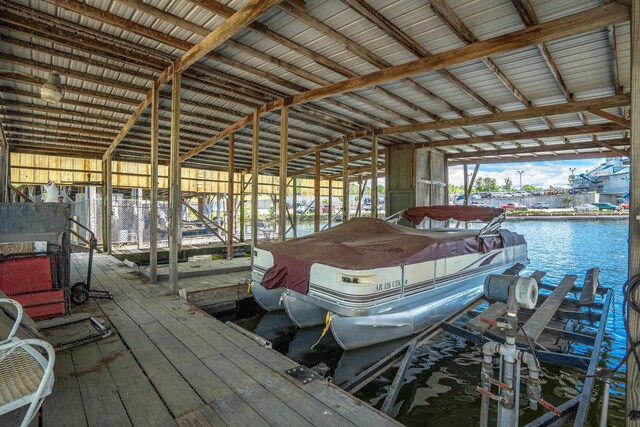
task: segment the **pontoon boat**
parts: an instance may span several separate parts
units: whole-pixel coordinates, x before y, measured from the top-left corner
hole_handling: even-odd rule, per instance
[[[403,218],[418,226],[426,218],[438,221],[456,220],[460,222],[479,221],[488,223],[482,229],[461,229],[453,228],[417,229],[378,219],[368,218],[355,218],[335,227],[312,235],[277,243],[266,243],[254,249],[252,276],[252,291],[257,302],[268,311],[284,308],[293,322],[302,328],[328,323],[336,340],[345,349],[357,348],[410,335],[424,329],[454,312],[482,293],[483,280],[489,274],[502,272],[517,263],[527,264],[527,246],[523,236],[500,228],[504,215],[504,209],[469,206],[432,206],[411,208],[401,213]]]

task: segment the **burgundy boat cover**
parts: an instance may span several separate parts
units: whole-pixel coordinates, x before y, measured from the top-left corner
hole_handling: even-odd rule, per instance
[[[407,209],[403,214],[404,218],[418,225],[427,217],[434,220],[443,221],[454,219],[458,221],[471,221],[478,220],[488,222],[504,213],[504,209],[478,206],[456,205],[437,205],[433,206],[420,206]]]
[[[478,230],[470,230],[445,232],[414,229],[371,218],[355,218],[340,225],[315,234],[282,242],[260,244],[260,248],[271,252],[274,258],[274,265],[266,271],[261,284],[268,289],[278,288],[283,286],[303,294],[307,294],[311,265],[317,263],[352,270],[360,270],[399,266],[409,264],[473,253],[485,253],[498,248],[513,246],[525,243],[523,236],[502,229],[499,236],[491,237],[478,237]]]

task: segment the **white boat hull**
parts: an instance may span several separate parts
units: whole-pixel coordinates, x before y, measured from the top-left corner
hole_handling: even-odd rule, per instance
[[[311,266],[308,294],[304,295],[289,289],[280,288],[269,290],[254,282],[256,300],[267,310],[284,308],[291,319],[298,327],[305,328],[324,324],[329,312],[331,320],[331,330],[337,342],[345,349],[354,349],[408,336],[419,332],[454,313],[482,293],[484,279],[488,274],[501,273],[517,263],[528,264],[526,243],[482,253],[474,253],[394,267],[381,268],[373,270],[347,270],[316,263]],[[264,260],[266,256],[258,254],[256,260]]]

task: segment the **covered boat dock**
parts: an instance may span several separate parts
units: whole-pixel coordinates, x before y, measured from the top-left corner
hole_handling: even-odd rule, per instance
[[[321,230],[325,208],[329,227],[337,210],[343,220],[364,215],[363,194],[370,194],[370,216],[390,215],[415,205],[446,204],[449,165],[464,165],[467,200],[481,164],[625,156],[631,158],[629,277],[640,272],[640,159],[632,154],[640,148],[640,7],[638,0],[491,0],[485,1],[413,0],[183,0],[152,2],[141,0],[0,0],[0,203],[39,203],[55,190],[60,200],[73,206],[74,217],[96,232],[103,254],[96,256],[96,283],[116,295],[114,301],[92,301],[84,308],[106,317],[118,334],[102,342],[62,352],[57,367],[59,382],[43,408],[43,423],[66,424],[66,415],[93,425],[102,423],[107,405],[114,424],[250,424],[370,424],[394,422],[332,386],[312,381],[318,396],[284,378],[281,370],[294,366],[290,360],[258,347],[255,342],[177,298],[180,288],[178,263],[188,252],[232,258],[256,245],[259,239],[282,240],[296,233],[299,215],[312,219],[314,232]],[[640,411],[639,369],[633,357],[628,360],[627,410]],[[120,251],[149,263],[149,283],[111,257]],[[629,311],[630,343],[640,340],[640,313]],[[169,264],[166,282],[158,282],[158,261]],[[379,209],[378,179],[385,178],[384,209]],[[90,237],[74,228],[77,245]],[[82,266],[83,256],[74,257],[73,265]],[[327,410],[327,420],[314,411]],[[53,181],[49,194],[41,188]],[[297,211],[303,197],[306,210]]]
[[[176,425],[185,426],[272,425],[311,426],[398,425],[394,421],[337,387],[323,381],[315,381],[305,384],[285,372],[299,365],[212,317],[181,299],[167,295],[162,286],[148,283],[147,278],[109,255],[96,255],[94,277],[97,287],[110,291],[114,296],[113,301],[93,301],[82,307],[83,311],[104,319],[115,329],[112,335],[99,341],[57,352],[56,372],[56,386],[43,405],[41,419],[42,426],[125,425],[145,426]],[[74,255],[72,277],[77,281],[85,273],[87,255]]]

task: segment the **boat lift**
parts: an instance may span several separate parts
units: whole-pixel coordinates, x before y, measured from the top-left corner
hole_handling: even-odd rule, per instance
[[[382,412],[390,415],[415,351],[443,332],[459,336],[484,349],[480,384],[476,389],[482,397],[481,426],[488,426],[488,407],[493,400],[499,405],[498,426],[517,425],[518,408],[520,391],[520,363],[529,364],[529,378],[527,384],[527,394],[532,410],[539,404],[550,411],[530,423],[526,427],[559,426],[573,418],[575,426],[583,426],[586,421],[595,380],[598,375],[598,366],[613,290],[599,285],[599,268],[594,268],[587,271],[583,286],[575,286],[576,275],[566,275],[558,285],[543,283],[544,272],[536,271],[527,277],[518,276],[525,266],[517,264],[500,275],[494,275],[493,279],[509,285],[522,279],[535,281],[537,287],[551,292],[547,295],[535,295],[537,300],[531,307],[521,305],[516,308],[513,300],[508,300],[508,296],[514,297],[513,291],[490,300],[483,294],[446,319],[417,335],[413,339],[361,373],[342,387],[353,394],[389,369],[399,364],[399,368],[381,408]],[[586,371],[583,389],[580,394],[556,407],[544,400],[540,394],[538,374],[540,364],[565,366]],[[579,343],[593,348],[589,357],[567,353],[570,343]],[[596,335],[589,335],[575,332],[576,323],[585,321],[597,325]],[[493,377],[493,355],[500,352],[500,369],[498,378]],[[605,382],[605,392],[602,416],[606,419],[608,378]],[[487,292],[487,281],[484,292],[492,298],[496,293]],[[497,388],[497,393],[492,393],[492,388]],[[566,296],[572,292],[576,297]]]

